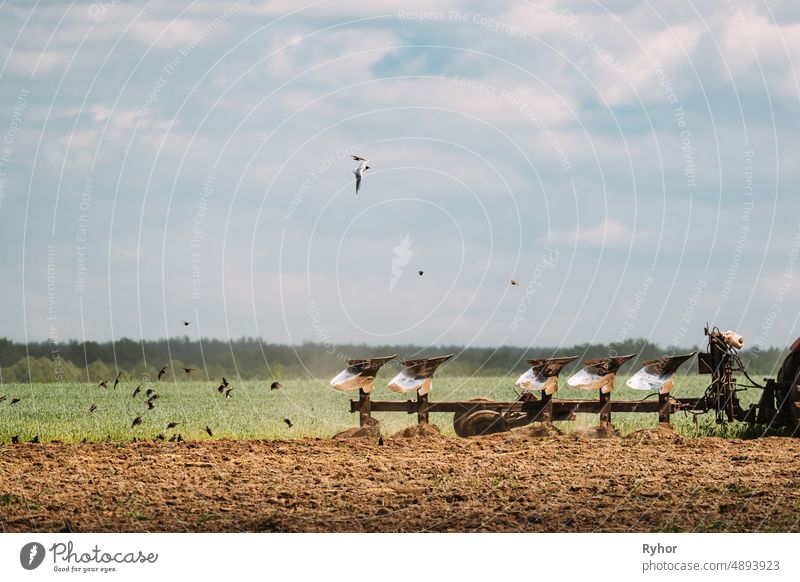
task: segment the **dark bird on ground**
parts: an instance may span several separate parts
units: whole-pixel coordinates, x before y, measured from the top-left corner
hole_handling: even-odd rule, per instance
[[[226,389],[229,385],[229,384],[225,377],[223,377],[221,378],[222,382],[222,385],[226,387]]]
[[[132,397],[135,398],[141,391],[141,384],[137,386],[133,393]]]
[[[271,390],[275,390],[283,388],[283,385],[280,383],[276,381],[271,384]]]
[[[87,439],[88,438],[84,437],[81,442],[82,444],[86,444],[87,443]]]
[[[153,401],[149,400],[147,400],[146,403],[148,407],[149,410],[153,410],[154,409],[154,405]]]
[[[182,320],[180,320],[183,325],[185,326],[189,326],[190,324],[190,322]]]
[[[114,390],[118,385],[120,383],[121,375],[122,377],[122,372],[119,372],[114,382],[113,386]]]
[[[13,405],[19,402],[22,399],[16,397],[11,400],[10,405]]]
[[[378,444],[379,446],[383,446],[384,445],[384,441],[382,436],[380,436],[378,440]]]
[[[145,393],[147,397],[148,397],[155,393],[155,390],[151,388],[148,388]]]
[[[30,442],[33,443],[39,443],[40,441],[40,439],[38,435],[35,435],[31,440]]]
[[[174,428],[177,427],[178,423],[176,422],[171,422],[166,425],[166,429],[164,430],[169,430]]]
[[[92,403],[88,410],[89,414],[90,413],[94,412],[97,408],[97,407],[96,403]]]
[[[285,422],[288,428],[292,428],[293,426],[293,424],[290,419],[286,418],[284,418],[284,422]]]
[[[168,442],[175,442],[177,435],[176,434],[172,434],[170,438],[169,437]]]
[[[213,437],[213,433],[209,426],[206,426],[205,430],[209,436]]]
[[[158,434],[153,438],[154,442],[155,440],[159,440],[163,441],[165,440],[165,436],[162,434]]]
[[[159,381],[166,372],[169,365],[165,365],[165,366],[161,368],[162,369],[158,372],[157,379]]]
[[[133,421],[131,427],[132,428],[141,424],[142,422],[142,418],[139,416],[137,416]]]
[[[103,379],[105,380],[100,381],[98,386],[101,387],[108,389],[107,380]]]
[[[521,284],[517,281],[513,279],[511,279],[511,285],[513,286],[517,286]]]
[[[228,388],[225,392],[225,398],[228,399],[232,399],[232,391],[236,388]]]
[[[19,437],[16,435],[15,435],[11,437],[11,441],[14,445],[15,444],[19,443]]]
[[[183,367],[180,369],[183,369],[187,376],[187,377],[191,378],[191,373],[192,371],[196,371],[196,369]]]
[[[181,434],[178,434],[177,437],[176,441],[178,442],[182,442],[183,440],[183,438]]]

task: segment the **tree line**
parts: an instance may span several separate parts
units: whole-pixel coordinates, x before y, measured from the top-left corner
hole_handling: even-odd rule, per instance
[[[511,347],[491,348],[452,346],[427,347],[414,345],[392,345],[370,346],[359,344],[334,345],[308,342],[297,345],[274,344],[250,337],[227,341],[216,339],[194,340],[186,337],[138,341],[126,338],[111,342],[76,341],[19,343],[5,338],[0,339],[0,383],[57,382],[97,382],[114,378],[121,372],[125,378],[153,379],[164,365],[168,365],[167,380],[189,380],[180,367],[195,368],[193,380],[218,379],[222,376],[246,379],[279,380],[291,378],[330,377],[345,367],[347,359],[396,354],[401,358],[414,358],[451,353],[457,354],[441,371],[452,376],[478,375],[485,376],[521,373],[527,366],[526,358],[553,356],[578,355],[580,360],[633,353],[639,354],[633,364],[624,369],[635,369],[638,362],[657,358],[666,353],[678,354],[701,349],[697,347],[665,348],[644,339],[629,339],[622,343],[533,348]],[[768,350],[745,350],[741,354],[751,374],[775,375],[787,349],[772,348]],[[399,361],[394,361],[388,365],[399,368]],[[696,362],[690,364],[696,372]]]

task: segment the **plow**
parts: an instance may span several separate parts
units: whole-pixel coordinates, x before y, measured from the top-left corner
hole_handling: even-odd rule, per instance
[[[358,391],[358,399],[350,399],[350,412],[359,414],[359,427],[375,425],[372,413],[396,412],[416,415],[418,424],[428,424],[430,413],[452,413],[455,433],[461,438],[504,432],[535,423],[548,430],[554,421],[575,421],[577,413],[598,415],[599,428],[613,431],[613,413],[642,413],[657,414],[659,424],[669,424],[672,415],[681,412],[696,414],[713,413],[717,423],[737,421],[784,429],[793,436],[800,434],[800,338],[793,344],[776,377],[759,384],[749,376],[739,354],[745,340],[735,332],[706,327],[707,350],[699,353],[668,354],[656,359],[641,362],[641,367],[625,382],[629,388],[650,393],[638,400],[618,400],[613,398],[618,370],[637,356],[632,354],[587,360],[567,381],[568,386],[596,393],[596,398],[578,399],[561,399],[557,397],[561,371],[580,356],[546,357],[527,360],[530,367],[514,384],[520,391],[514,401],[496,401],[484,398],[475,398],[462,401],[435,401],[430,398],[435,371],[454,355],[447,355],[402,361],[403,368],[387,385],[395,393],[414,395],[414,400],[373,400],[372,395],[377,374],[396,355],[347,360],[348,367],[330,381],[332,387],[343,392]],[[696,356],[698,373],[709,376],[709,383],[702,397],[674,397],[676,371]],[[753,389],[762,390],[758,403],[742,408],[738,396],[739,391]],[[741,384],[736,375],[742,375],[749,384]]]

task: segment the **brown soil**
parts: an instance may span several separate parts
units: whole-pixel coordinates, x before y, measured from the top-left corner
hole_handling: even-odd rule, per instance
[[[685,439],[675,432],[671,425],[664,423],[654,428],[642,429],[629,434],[624,438],[640,443],[650,443],[670,441],[675,442],[679,442]]]
[[[542,423],[536,423],[525,427],[513,430],[509,434],[511,438],[557,438],[563,436],[563,432],[553,425],[549,425]]]
[[[361,427],[355,427],[339,432],[332,437],[335,439],[364,438],[379,438],[381,435],[379,422],[372,418],[367,418],[367,426]]]
[[[416,424],[395,433],[392,437],[395,438],[415,438],[419,437],[426,438],[444,438],[440,430],[437,426],[429,424]]]
[[[607,439],[618,438],[620,435],[618,431],[612,425],[606,424],[600,424],[594,426],[579,428],[570,434],[575,438],[580,439],[587,439],[591,440],[600,439]]]
[[[62,530],[66,520],[74,531],[556,531],[798,531],[800,527],[800,441],[776,437],[745,441],[712,438],[652,443],[623,439],[593,440],[561,438],[521,440],[501,434],[467,439],[457,438],[361,440],[219,441],[171,443],[25,444],[0,446],[0,531],[45,532]]]

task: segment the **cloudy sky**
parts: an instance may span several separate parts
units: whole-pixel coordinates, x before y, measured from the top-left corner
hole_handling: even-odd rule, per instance
[[[800,334],[799,102],[800,12],[797,2],[493,2],[400,2],[388,1],[96,2],[5,2],[0,5],[0,273],[3,283],[0,335],[18,340],[139,338],[260,336],[275,343],[303,341],[537,346],[648,337],[663,344],[701,344],[704,322],[741,331],[751,345],[784,345]],[[358,197],[354,190],[352,152],[372,161]]]

